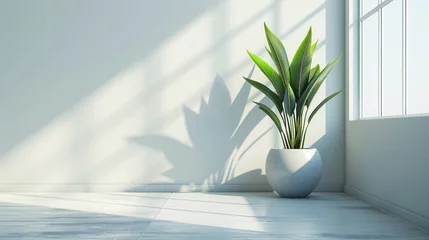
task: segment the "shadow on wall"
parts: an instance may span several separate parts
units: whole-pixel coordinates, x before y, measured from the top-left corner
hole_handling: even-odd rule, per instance
[[[236,165],[246,150],[239,156],[236,156],[237,151],[257,124],[265,117],[255,106],[242,121],[244,109],[249,100],[250,85],[243,81],[243,85],[233,101],[230,93],[221,76],[217,75],[212,85],[208,102],[201,98],[199,114],[195,112],[186,106],[182,107],[187,131],[191,141],[191,147],[171,137],[162,135],[146,135],[130,138],[131,141],[143,146],[154,149],[163,153],[173,167],[163,174],[176,184],[190,185],[195,184],[203,184],[208,186],[209,190],[216,190],[218,185],[238,184],[256,180],[263,184],[268,184],[265,175],[261,175],[262,170],[258,169],[248,172],[237,177],[233,177]],[[248,148],[269,132],[270,128],[255,140]],[[134,191],[142,190],[138,187],[127,190]],[[254,65],[248,77],[254,73]]]

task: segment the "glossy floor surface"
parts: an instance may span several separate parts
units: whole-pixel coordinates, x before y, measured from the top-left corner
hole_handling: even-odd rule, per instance
[[[282,199],[271,193],[0,193],[0,239],[135,239],[289,239],[333,239],[337,240],[346,239],[429,239],[429,235],[402,220],[378,210],[370,205],[344,194],[315,193],[306,199]]]

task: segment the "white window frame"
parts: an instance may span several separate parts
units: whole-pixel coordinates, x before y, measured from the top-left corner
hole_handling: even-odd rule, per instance
[[[382,118],[386,118],[388,116],[383,116],[383,98],[382,63],[382,46],[383,20],[382,16],[384,7],[394,1],[402,1],[402,115],[398,115],[394,117],[407,115],[407,41],[407,4],[408,0],[378,0],[378,5],[363,15],[363,0],[359,0],[359,79],[359,114],[359,119]],[[363,27],[363,23],[366,19],[378,13],[378,85],[378,115],[375,117],[363,117],[364,106],[363,103],[363,83],[364,85],[363,76]]]

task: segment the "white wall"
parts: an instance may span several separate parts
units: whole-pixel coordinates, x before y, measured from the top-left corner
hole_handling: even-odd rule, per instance
[[[346,120],[346,192],[369,202],[385,210],[401,217],[419,226],[429,230],[429,151],[427,138],[429,134],[429,116],[421,116],[395,117],[361,120],[357,120],[358,100],[358,43],[359,39],[358,32],[358,5],[357,0],[348,0],[346,7],[348,22],[346,26],[348,33],[346,37],[346,60],[347,99]]]
[[[248,86],[240,76],[249,75],[252,65],[246,53],[246,48],[261,55],[265,42],[263,27],[264,20],[283,39],[291,57],[311,24],[315,38],[320,40],[320,45],[315,54],[315,61],[324,65],[344,52],[344,4],[342,0],[321,0],[303,1],[281,0],[262,1],[258,0],[168,0],[152,1],[134,0],[122,1],[104,0],[94,1],[17,0],[0,2],[0,27],[3,31],[0,44],[0,123],[2,135],[0,139],[0,191],[129,191],[198,190],[202,189],[223,190],[269,190],[264,171],[265,158],[269,149],[281,146],[278,137],[270,122],[250,101],[263,99],[261,94]],[[308,144],[319,148],[324,161],[323,177],[318,189],[324,191],[342,191],[344,183],[344,96],[340,95],[321,110],[309,129]],[[343,62],[339,62],[317,97],[320,101],[328,94],[344,87]],[[253,78],[266,81],[256,69]]]

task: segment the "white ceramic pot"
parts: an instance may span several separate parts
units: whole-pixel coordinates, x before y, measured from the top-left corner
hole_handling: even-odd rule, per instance
[[[268,181],[273,190],[278,193],[281,197],[296,198],[305,198],[316,188],[320,180],[322,171],[322,162],[321,157],[317,149],[271,149],[267,157],[266,164],[266,173]]]

